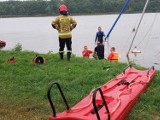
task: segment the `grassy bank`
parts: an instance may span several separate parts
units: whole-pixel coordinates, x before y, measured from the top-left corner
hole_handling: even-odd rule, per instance
[[[70,62],[66,60],[59,60],[58,54],[47,54],[41,55],[46,58],[46,64],[42,65],[33,65],[33,59],[36,53],[32,52],[26,52],[4,51],[0,51],[0,120],[46,120],[48,116],[51,112],[51,109],[47,99],[47,90],[48,86],[51,81],[58,81],[60,84],[69,103],[70,108],[71,107],[87,95],[88,95],[90,91],[97,87],[102,85],[109,80],[113,78],[123,70],[128,64],[122,63],[117,64],[104,61],[99,61],[81,58],[75,57],[73,56]],[[156,71],[156,75],[151,83],[145,92],[141,96],[134,106],[131,111],[126,118],[126,120],[159,120],[160,118],[160,71]],[[56,89],[52,91],[55,93],[51,95],[56,102],[55,107],[58,112],[65,110],[65,107]],[[7,62],[7,58],[14,56],[17,60],[17,62],[13,64]],[[110,67],[108,71],[105,68]],[[139,67],[138,67],[140,69],[144,69]]]

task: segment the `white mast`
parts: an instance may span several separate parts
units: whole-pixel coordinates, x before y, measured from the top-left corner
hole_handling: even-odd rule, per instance
[[[129,64],[130,62],[129,54],[132,47],[134,41],[139,29],[141,23],[145,12],[149,2],[149,0],[146,0],[146,2],[142,12],[142,15],[137,28],[134,36],[131,42],[130,46],[126,55],[128,62]]]

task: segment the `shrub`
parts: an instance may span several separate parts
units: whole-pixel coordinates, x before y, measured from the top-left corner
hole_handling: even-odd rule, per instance
[[[19,43],[18,42],[15,46],[14,50],[17,51],[22,51],[22,45]]]

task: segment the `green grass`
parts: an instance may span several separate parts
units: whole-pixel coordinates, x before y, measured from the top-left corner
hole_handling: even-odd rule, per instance
[[[37,53],[31,52],[0,51],[0,120],[46,120],[51,113],[51,109],[47,97],[47,93],[48,85],[53,81],[58,81],[61,86],[63,90],[70,107],[75,104],[90,93],[90,91],[97,87],[102,85],[108,81],[113,78],[118,74],[121,73],[124,68],[128,65],[124,63],[112,63],[105,61],[101,61],[88,59],[72,56],[70,63],[65,59],[60,61],[58,54],[41,54],[46,60],[46,64],[42,65],[37,65],[33,64],[33,59],[36,54]],[[160,71],[157,71],[155,76],[153,80],[147,89],[140,97],[126,118],[126,120],[160,120]],[[52,98],[54,101],[57,112],[64,111],[65,107],[62,101],[61,97],[56,89],[52,89]],[[15,56],[17,62],[13,64],[7,62],[7,58]],[[111,66],[108,71],[104,68]],[[139,69],[145,69],[138,66],[135,67]]]

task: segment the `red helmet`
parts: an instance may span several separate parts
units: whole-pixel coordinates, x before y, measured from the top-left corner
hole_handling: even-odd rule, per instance
[[[59,10],[60,11],[67,11],[67,9],[66,5],[60,5]]]

